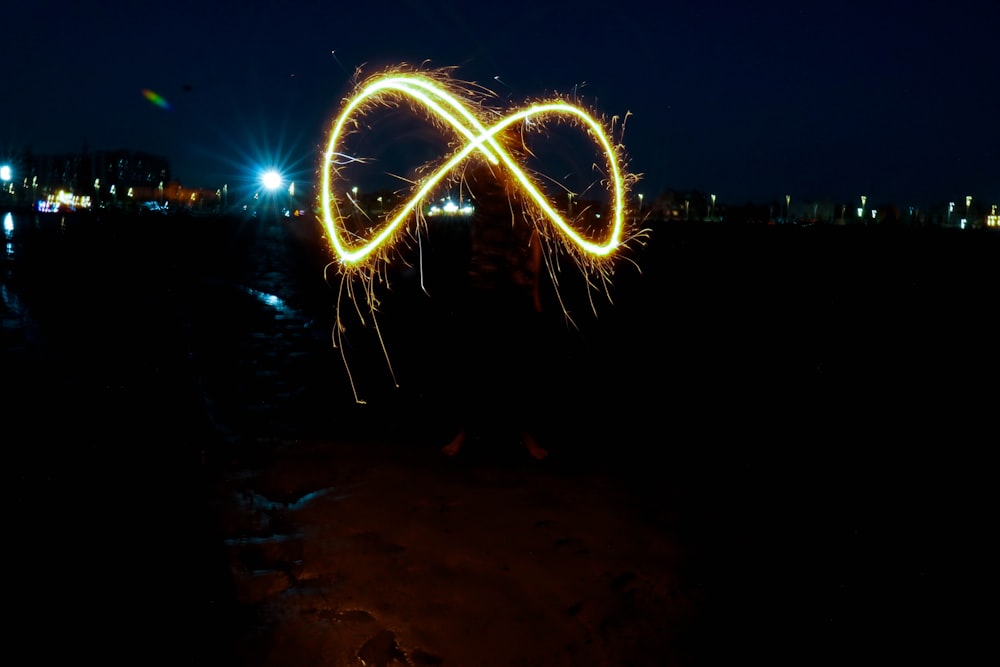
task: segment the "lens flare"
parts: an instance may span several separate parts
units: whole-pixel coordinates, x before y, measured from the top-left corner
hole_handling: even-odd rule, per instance
[[[157,93],[149,89],[142,89],[141,92],[143,96],[149,101],[163,109],[169,110],[171,107],[167,100]]]

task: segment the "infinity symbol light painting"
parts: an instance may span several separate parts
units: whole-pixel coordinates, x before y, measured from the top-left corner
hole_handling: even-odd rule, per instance
[[[427,72],[390,69],[361,82],[336,116],[322,157],[320,203],[321,221],[349,295],[354,300],[350,278],[360,277],[365,284],[364,292],[373,322],[378,301],[373,294],[373,285],[384,277],[381,272],[403,235],[424,224],[424,208],[444,186],[459,179],[458,175],[469,161],[485,161],[494,168],[490,170],[519,193],[525,205],[525,224],[535,224],[549,251],[565,250],[585,273],[595,272],[606,281],[612,256],[629,241],[643,235],[631,227],[634,220],[627,214],[626,199],[630,185],[639,178],[622,168],[624,149],[612,139],[612,130],[583,107],[558,96],[507,112],[474,93],[474,88],[453,80],[445,71]],[[349,196],[347,171],[364,159],[347,150],[348,139],[369,127],[364,116],[386,106],[405,108],[449,137],[444,138],[451,151],[432,164],[423,165],[421,178],[406,182],[410,189],[395,207],[357,230],[347,223],[363,210],[359,202]],[[523,165],[523,133],[528,126],[534,131],[548,122],[571,123],[593,144],[603,164],[597,167],[609,206],[597,232],[586,228],[566,210],[565,214],[550,200],[537,175]],[[338,348],[343,328],[339,316],[334,344]],[[547,258],[548,272],[553,273],[555,264]]]

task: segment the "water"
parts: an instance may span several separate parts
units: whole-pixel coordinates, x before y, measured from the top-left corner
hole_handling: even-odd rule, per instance
[[[989,352],[991,269],[998,237],[939,230],[790,229],[702,227],[656,228],[647,245],[631,254],[639,269],[623,263],[611,278],[608,295],[593,294],[594,314],[574,268],[564,265],[559,284],[574,324],[568,324],[551,298],[549,317],[556,357],[546,376],[554,404],[552,429],[600,456],[606,437],[644,437],[654,427],[697,441],[755,442],[753,451],[780,458],[800,438],[821,436],[870,451],[858,442],[875,437],[880,452],[908,451],[907,441],[918,436],[976,439],[960,414],[974,418],[993,357]],[[448,376],[450,293],[462,242],[453,229],[430,234],[410,268],[389,275],[390,286],[379,291],[378,333],[369,317],[363,327],[344,298],[344,348],[332,347],[339,286],[318,226],[301,220],[130,218],[5,215],[6,239],[2,278],[7,401],[44,410],[17,410],[30,427],[62,433],[74,421],[126,437],[136,420],[232,442],[301,437],[448,436],[432,423]],[[729,446],[728,457],[739,461],[747,447]]]

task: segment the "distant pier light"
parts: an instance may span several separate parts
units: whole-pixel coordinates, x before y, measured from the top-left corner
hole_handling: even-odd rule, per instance
[[[6,164],[0,165],[0,182],[2,185],[0,188],[4,192],[6,192],[13,196],[14,192],[14,187],[12,182],[13,175],[11,167]]]
[[[277,170],[266,170],[261,176],[261,182],[265,189],[270,191],[274,191],[281,187],[283,180],[282,176]]]

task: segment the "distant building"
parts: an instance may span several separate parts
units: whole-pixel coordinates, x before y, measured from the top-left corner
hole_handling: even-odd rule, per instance
[[[16,157],[10,190],[15,203],[45,211],[101,208],[137,212],[148,210],[145,203],[154,202],[170,211],[206,212],[218,210],[222,196],[218,191],[184,187],[172,180],[170,162],[166,157],[140,151],[119,150],[89,152],[86,147],[78,153],[34,155],[27,150]]]
[[[109,193],[111,186],[115,186],[117,192],[131,188],[157,188],[162,184],[169,183],[171,179],[170,164],[168,158],[137,151],[117,150],[115,151],[99,151],[94,154],[94,177],[100,179],[100,187]]]
[[[68,154],[26,155],[20,166],[22,179],[22,187],[30,186],[39,194],[58,190],[83,191],[92,180],[93,169],[91,157],[84,153],[66,153]]]

